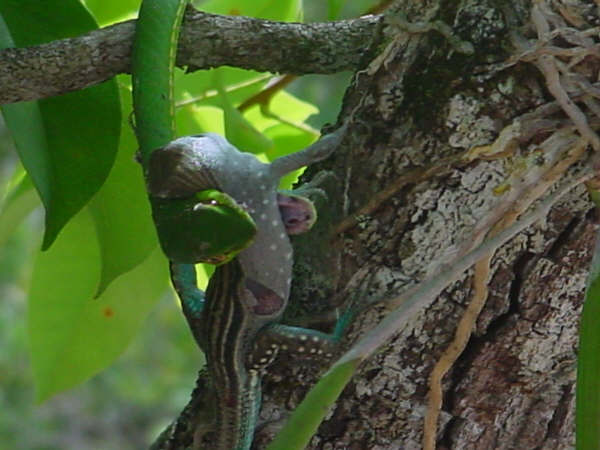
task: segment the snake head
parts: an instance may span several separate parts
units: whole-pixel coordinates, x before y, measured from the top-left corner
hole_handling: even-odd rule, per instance
[[[160,243],[164,253],[173,262],[186,264],[205,263],[220,265],[229,261],[252,243],[257,230],[255,223],[247,212],[228,195],[213,189],[197,192],[190,197],[175,199],[152,198],[154,219],[156,224]]]

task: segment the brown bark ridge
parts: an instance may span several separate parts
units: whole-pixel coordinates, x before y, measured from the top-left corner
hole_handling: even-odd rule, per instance
[[[327,23],[302,24],[298,23],[284,23],[239,16],[234,17],[203,13],[190,7],[186,12],[181,33],[176,64],[190,71],[228,65],[254,70],[297,74],[320,73],[324,74],[356,69],[370,44],[364,37],[371,35],[380,22],[380,16],[368,16],[356,19]],[[118,74],[130,72],[130,57],[136,21],[127,21],[94,31],[82,36],[51,42],[33,47],[0,49],[0,104],[39,99],[66,93],[103,82]]]
[[[316,199],[321,218],[309,236],[296,237],[296,263],[290,315],[302,315],[303,311],[327,310],[362,289],[364,302],[391,298],[440,271],[478,243],[499,232],[565,182],[580,177],[589,167],[598,128],[597,88],[594,84],[600,65],[596,27],[600,22],[594,2],[465,0],[457,2],[397,0],[387,15],[402,10],[410,21],[441,19],[475,47],[475,55],[458,54],[447,38],[434,31],[405,33],[395,20],[388,20],[378,57],[356,74],[344,101],[341,119],[352,117],[350,131],[342,146],[330,160],[308,170],[307,179],[326,170],[330,173],[323,185],[329,200]],[[574,400],[578,324],[596,227],[585,187],[580,184],[554,205],[547,216],[478,263],[478,279],[473,268],[466,272],[363,365],[312,440],[310,449],[411,449],[432,448],[449,449],[565,449],[574,447]],[[264,401],[254,449],[264,448],[288,413],[302,398],[315,378],[315,368],[301,366],[295,361],[273,365],[264,381]],[[359,315],[346,341],[347,346],[377,324],[387,312],[383,301]],[[441,398],[436,401],[434,367],[442,374]],[[476,312],[458,327],[466,311]],[[366,290],[366,272],[375,277]],[[435,424],[425,427],[425,416]]]

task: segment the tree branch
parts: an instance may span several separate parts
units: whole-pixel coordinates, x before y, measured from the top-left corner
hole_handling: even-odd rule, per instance
[[[180,38],[177,60],[178,67],[188,66],[188,70],[206,69],[226,65],[261,71],[301,74],[316,73],[325,74],[358,69],[381,16],[369,16],[357,19],[334,22],[305,24],[276,22],[239,16],[220,16],[190,9],[186,12]],[[0,50],[0,104],[44,98],[77,90],[100,83],[120,73],[129,73],[132,41],[136,22],[132,20],[97,30],[81,36],[51,42],[33,47]]]

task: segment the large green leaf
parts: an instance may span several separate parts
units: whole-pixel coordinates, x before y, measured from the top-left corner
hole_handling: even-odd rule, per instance
[[[42,115],[38,106],[37,102],[22,102],[17,104],[3,105],[2,110],[6,125],[10,129],[23,165],[30,168],[30,176],[44,204],[49,205],[51,200],[51,181],[50,159]],[[0,8],[0,49],[14,47],[14,43],[7,25],[2,16],[2,11]]]
[[[240,112],[231,102],[225,91],[218,72],[215,72],[215,82],[218,90],[222,108],[224,112],[225,135],[229,142],[241,150],[256,153],[263,153],[269,150],[274,145],[268,138],[254,127]]]
[[[268,159],[271,161],[281,156],[289,154],[307,147],[316,141],[319,135],[312,134],[285,124],[280,124],[267,128],[264,132],[275,144],[272,150],[267,153]]]
[[[581,450],[596,450],[600,448],[600,240],[597,236],[596,245],[589,277],[584,306],[581,321],[577,376],[576,409],[576,449]]]
[[[32,364],[34,377],[38,386],[38,398],[43,399],[59,389],[50,386],[58,370],[57,383],[65,389],[68,383],[63,382],[69,376],[78,377],[79,369],[69,367],[62,371],[60,362],[63,355],[76,338],[74,331],[86,302],[91,301],[98,278],[100,265],[98,244],[95,239],[95,231],[88,211],[82,211],[66,226],[64,232],[49,251],[39,254],[34,265],[29,300],[28,321]],[[90,349],[89,354],[93,355],[96,349]]]
[[[85,7],[77,0],[0,0],[0,12],[8,26],[15,44],[20,47],[36,45],[58,39],[76,36],[97,28],[95,21]]]
[[[83,207],[98,190],[107,177],[115,158],[118,144],[120,125],[120,108],[117,87],[113,80],[84,90],[40,101],[5,105],[1,108],[22,162],[32,179],[46,209],[46,225],[43,248],[48,248],[69,219]],[[0,32],[1,47],[34,45],[53,40],[81,34],[98,27],[89,13],[78,0],[0,0],[0,13],[5,23],[4,33]]]
[[[318,139],[319,134],[318,130],[313,130],[304,123],[310,116],[319,112],[318,108],[311,104],[303,101],[285,91],[280,91],[270,99],[266,110],[262,110],[257,106],[248,110],[243,116],[267,137],[279,139],[280,143],[285,145],[276,145],[267,150],[267,155],[270,161],[278,157],[301,149]],[[286,134],[291,138],[287,142],[283,142]]]
[[[100,250],[95,237],[95,226],[87,208],[76,215],[65,228],[51,249],[38,255],[34,267],[30,291],[28,323],[33,372],[37,388],[37,398],[41,401],[54,394],[78,384],[109,365],[124,350],[159,297],[165,290],[168,278],[166,261],[158,249],[143,263],[111,284],[99,298],[93,298],[100,274]]]
[[[175,93],[176,103],[187,102],[191,99],[199,99],[203,105],[221,106],[221,100],[215,88],[215,74],[217,74],[232,103],[238,104],[260,91],[268,81],[266,74],[230,67],[222,67],[208,71],[198,71],[187,74],[180,70],[175,70]]]
[[[157,245],[156,233],[151,217],[150,206],[147,197],[141,166],[134,157],[137,146],[134,134],[126,119],[131,114],[131,91],[126,87],[127,79],[122,75],[121,92],[123,108],[123,122],[118,155],[113,168],[106,182],[90,202],[89,207],[95,223],[102,263],[101,275],[98,293],[102,292],[112,280],[141,263]]]
[[[198,133],[209,131],[224,135],[224,129],[223,110],[219,108],[211,106],[198,106],[194,104],[190,104],[180,109],[176,113],[176,132],[178,136],[200,134]]]
[[[285,91],[280,91],[272,97],[269,103],[269,112],[277,117],[280,117],[292,122],[302,122],[308,119],[311,115],[318,114],[319,110],[314,104],[304,101]],[[263,120],[271,122],[264,125],[264,127],[280,123],[277,119],[269,118],[263,116]],[[255,119],[251,114],[247,114],[251,121]],[[259,126],[262,130],[263,125]]]

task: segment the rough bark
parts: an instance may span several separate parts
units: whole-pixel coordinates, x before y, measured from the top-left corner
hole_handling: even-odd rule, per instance
[[[581,35],[599,23],[597,6],[590,2],[537,2],[536,16],[531,2],[473,1],[453,2],[404,0],[394,4],[414,21],[437,16],[477,48],[474,56],[459,55],[439,33],[397,34],[389,26],[378,50],[387,55],[357,73],[345,99],[341,118],[353,117],[353,126],[343,148],[326,163],[309,171],[308,178],[320,170],[331,170],[337,177],[325,184],[329,200],[320,204],[320,222],[311,236],[298,237],[292,314],[321,310],[340,303],[348,283],[365,289],[364,271],[376,275],[376,283],[369,286],[364,301],[390,298],[439,270],[463,247],[482,237],[477,231],[489,219],[487,231],[494,234],[493,223],[501,223],[526,196],[545,197],[552,187],[581,173],[592,151],[588,148],[570,168],[559,173],[537,195],[531,193],[545,182],[550,165],[582,136],[595,133],[599,122],[593,118],[595,101],[590,91],[582,96],[586,79],[593,84],[599,65],[597,54],[598,40],[584,41]],[[547,218],[521,233],[495,253],[489,265],[480,264],[487,281],[484,286],[473,279],[473,268],[448,288],[360,370],[310,444],[312,449],[423,449],[423,431],[430,393],[429,376],[454,338],[458,324],[479,289],[487,287],[486,302],[473,327],[467,327],[466,346],[443,378],[443,403],[435,432],[436,447],[449,449],[574,448],[574,395],[578,322],[596,228],[585,188],[581,184],[553,207]],[[258,433],[254,448],[263,448],[288,412],[300,401],[315,378],[315,367],[299,367],[297,359],[275,365],[265,380],[264,426]],[[557,81],[588,121],[573,120],[566,104],[557,102],[546,55],[561,72]],[[348,339],[348,344],[380,321],[386,311],[381,304],[360,315]]]

